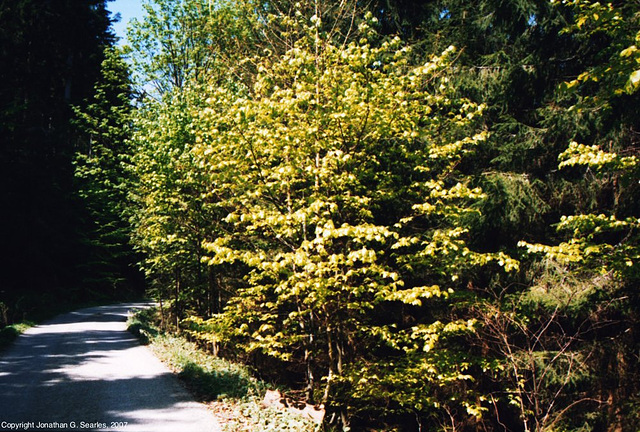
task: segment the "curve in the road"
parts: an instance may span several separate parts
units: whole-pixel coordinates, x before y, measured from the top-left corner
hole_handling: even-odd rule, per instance
[[[211,412],[205,406],[194,401],[169,370],[127,331],[125,322],[131,310],[149,305],[141,303],[103,306],[85,309],[60,316],[53,320],[30,329],[18,338],[12,347],[0,356],[0,430],[72,430],[180,432],[220,431],[220,426]]]

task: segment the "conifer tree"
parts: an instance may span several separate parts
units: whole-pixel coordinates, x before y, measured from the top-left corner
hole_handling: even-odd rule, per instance
[[[64,303],[82,295],[78,278],[78,266],[82,259],[79,246],[80,237],[78,216],[82,211],[75,199],[72,161],[79,132],[71,125],[72,105],[82,105],[84,100],[90,97],[99,74],[105,46],[113,43],[114,38],[109,29],[110,22],[105,0],[44,2],[28,0],[11,1],[3,0],[0,4],[0,109],[0,192],[3,198],[0,227],[3,247],[1,296],[14,305],[20,302],[20,315],[38,305],[42,309],[50,309],[52,304]]]
[[[128,67],[117,48],[110,47],[105,50],[105,59],[102,64],[101,77],[95,86],[93,97],[85,107],[76,109],[76,123],[84,134],[75,161],[75,175],[79,195],[86,213],[82,232],[84,237],[85,249],[83,268],[88,277],[85,281],[85,287],[96,290],[98,295],[117,297],[132,291],[136,283],[135,258],[129,241],[130,227],[127,218],[127,189],[131,186],[125,167],[132,155],[130,140],[133,105],[133,96]]]

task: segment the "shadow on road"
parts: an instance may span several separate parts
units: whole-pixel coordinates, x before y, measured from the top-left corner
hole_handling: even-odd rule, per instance
[[[64,315],[29,330],[17,339],[14,345],[0,356],[0,430],[9,430],[22,423],[20,430],[38,429],[39,423],[47,423],[57,430],[154,430],[181,431],[218,430],[212,416],[201,406],[194,402],[168,370],[127,332],[125,323],[130,310],[148,306],[147,303],[105,306],[81,310]]]

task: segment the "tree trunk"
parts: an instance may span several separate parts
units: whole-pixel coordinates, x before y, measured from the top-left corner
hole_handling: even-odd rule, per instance
[[[179,297],[181,288],[181,273],[180,268],[176,269],[176,274],[174,290],[174,310],[175,318],[176,332],[179,332],[180,328],[180,316],[181,314]]]
[[[220,285],[216,276],[216,274],[212,268],[209,268],[208,273],[208,285],[209,287],[208,291],[209,303],[209,316],[220,313],[221,311],[221,294]]]
[[[159,301],[160,305],[161,325],[162,330],[165,331],[166,329],[165,313],[163,305],[163,300],[161,295]]]
[[[336,370],[339,376],[343,371],[343,355],[344,351],[341,346],[339,334],[338,336],[331,326],[327,326],[327,343],[329,362],[329,369],[327,379],[327,384],[324,393],[322,402],[326,407],[332,392],[333,380]],[[348,416],[344,407],[340,407],[333,411],[332,415],[325,417],[329,424],[335,425],[345,431],[350,429]]]

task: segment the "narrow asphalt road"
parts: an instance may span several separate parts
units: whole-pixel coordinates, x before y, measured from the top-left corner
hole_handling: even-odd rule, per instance
[[[127,331],[125,322],[130,310],[148,306],[141,303],[104,306],[79,310],[59,317],[30,329],[18,338],[12,347],[0,355],[0,430],[65,430],[179,432],[221,431],[220,427],[213,414],[202,405],[194,401],[169,370]]]

